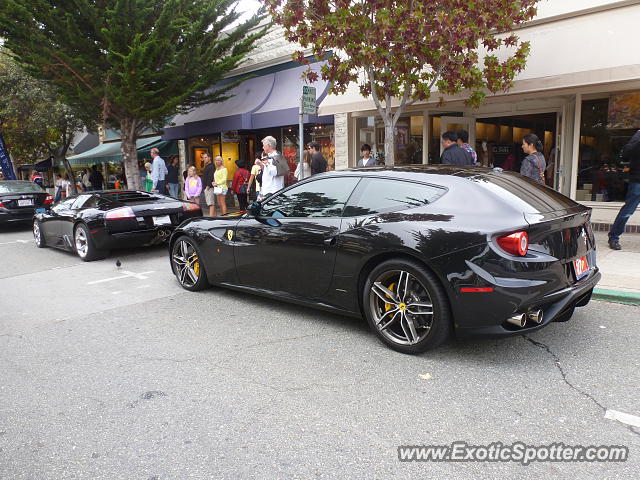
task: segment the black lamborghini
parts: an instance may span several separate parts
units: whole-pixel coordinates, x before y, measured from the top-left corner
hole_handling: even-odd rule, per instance
[[[166,242],[174,228],[185,220],[203,215],[198,204],[157,194],[135,191],[112,190],[88,192],[66,199],[54,205],[50,209],[35,214],[33,218],[33,232],[36,245],[41,248],[49,246],[77,252],[78,256],[86,262],[107,256],[108,249],[150,245]]]
[[[411,167],[354,169],[313,176],[281,191],[237,217],[190,219],[174,231],[170,241],[170,264],[179,282],[186,290],[198,290],[214,284],[352,315],[364,315],[381,340],[396,350],[411,353],[427,350],[443,342],[450,334],[513,335],[538,329],[551,322],[569,320],[575,308],[586,305],[600,276],[596,263],[594,237],[590,225],[590,209],[517,173],[474,167],[419,166]]]

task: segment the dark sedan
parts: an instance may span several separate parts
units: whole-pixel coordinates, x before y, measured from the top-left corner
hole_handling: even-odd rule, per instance
[[[0,224],[12,222],[31,222],[36,209],[46,207],[52,203],[52,196],[35,183],[29,181],[19,180],[5,180],[0,182]]]
[[[109,249],[151,245],[167,241],[174,228],[185,220],[203,215],[197,204],[161,195],[137,191],[114,190],[110,191],[87,192],[55,204],[50,210],[35,215],[33,221],[33,232],[37,247],[50,246],[76,252],[83,261],[90,261],[106,256]]]
[[[202,218],[183,223],[171,236],[170,257],[173,272],[186,290],[199,290],[211,284],[223,286],[352,315],[364,315],[381,340],[398,351],[416,353],[440,345],[451,333],[483,335],[514,335],[536,330],[551,322],[569,320],[575,308],[586,305],[600,276],[596,263],[595,242],[590,225],[590,210],[547,187],[514,173],[474,167],[417,166],[339,171],[315,176],[282,190],[237,218]]]

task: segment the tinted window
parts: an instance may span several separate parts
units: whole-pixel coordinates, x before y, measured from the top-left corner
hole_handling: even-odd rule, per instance
[[[36,184],[32,182],[14,181],[6,181],[4,182],[0,182],[0,193],[43,193],[44,191],[41,187]]]
[[[433,202],[447,191],[443,188],[412,182],[392,179],[370,178],[359,188],[359,192],[345,209],[344,216],[355,216],[405,210],[424,206]]]
[[[359,180],[359,177],[338,177],[336,178],[329,178],[308,182],[290,189],[265,202],[261,215],[275,217],[333,217],[340,216],[348,199]]]

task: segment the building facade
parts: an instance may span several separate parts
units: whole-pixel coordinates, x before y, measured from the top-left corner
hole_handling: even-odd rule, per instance
[[[396,163],[439,163],[441,133],[447,130],[466,129],[482,163],[517,171],[524,155],[520,147],[524,134],[535,133],[542,139],[548,166],[546,173],[547,184],[573,199],[593,207],[594,222],[609,223],[624,199],[628,174],[620,155],[621,148],[640,127],[640,33],[637,20],[640,16],[640,2],[636,0],[541,0],[537,17],[516,31],[520,38],[531,42],[531,53],[524,71],[516,78],[514,87],[504,94],[489,96],[479,109],[465,107],[464,94],[446,98],[444,106],[438,106],[436,101],[412,105],[401,118],[396,129]],[[361,97],[355,84],[342,96],[329,95],[320,106],[320,115],[334,115],[336,169],[355,166],[362,143],[369,143],[379,157],[384,153],[384,127],[371,99]]]

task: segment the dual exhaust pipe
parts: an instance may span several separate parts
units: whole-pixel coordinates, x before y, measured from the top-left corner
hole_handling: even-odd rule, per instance
[[[543,311],[539,309],[537,310],[532,310],[526,313],[521,313],[515,314],[508,318],[507,322],[520,328],[524,328],[528,320],[536,324],[540,325],[543,320]]]
[[[158,233],[157,232],[159,238],[163,239],[170,236],[171,234],[172,233],[168,230],[159,230]]]

